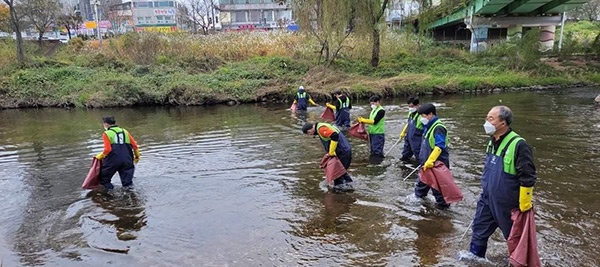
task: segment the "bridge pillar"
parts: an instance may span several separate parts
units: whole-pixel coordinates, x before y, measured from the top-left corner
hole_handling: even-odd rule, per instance
[[[470,52],[473,53],[484,51],[487,47],[488,31],[488,27],[486,26],[481,26],[477,25],[479,26],[474,26],[470,29],[471,33]]]
[[[509,25],[507,29],[507,39],[508,41],[516,39],[520,39],[522,36],[523,26],[521,25]]]
[[[539,37],[540,45],[540,50],[543,52],[553,49],[554,41],[555,30],[556,26],[543,26],[541,27],[540,28],[540,39]]]

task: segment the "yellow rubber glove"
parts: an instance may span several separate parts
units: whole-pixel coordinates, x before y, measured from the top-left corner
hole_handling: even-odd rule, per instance
[[[441,153],[442,152],[441,148],[440,148],[436,146],[432,151],[429,156],[426,162],[424,163],[423,168],[424,171],[430,168],[433,168],[435,162]]]
[[[134,163],[137,164],[139,162],[141,154],[139,151],[139,149],[135,149],[134,152]]]
[[[318,105],[311,99],[313,98],[309,98],[308,101],[309,103],[313,105]]]
[[[406,124],[403,129],[401,133],[400,134],[400,139],[404,139],[407,133],[408,124]]]
[[[359,123],[370,124],[374,124],[374,120],[372,119],[367,119],[362,117],[358,117],[358,121]]]
[[[531,209],[532,205],[533,187],[528,187],[520,186],[519,203],[519,207],[521,212],[525,212]]]
[[[336,150],[338,143],[339,142],[331,140],[329,148],[329,150],[328,154],[331,156],[337,156],[335,150],[336,152]]]
[[[297,102],[298,101],[294,100],[293,104],[297,104]]]
[[[329,103],[324,104],[327,105],[325,106],[333,110],[336,110],[336,107],[333,105]]]
[[[99,160],[103,160],[105,158],[105,154],[104,156],[103,152],[101,152],[94,157]]]

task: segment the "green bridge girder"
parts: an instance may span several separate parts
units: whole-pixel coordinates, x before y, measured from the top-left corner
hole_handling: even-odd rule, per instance
[[[591,0],[473,0],[464,7],[457,9],[452,13],[435,21],[428,26],[429,30],[446,25],[460,22],[472,15],[475,16],[509,16],[513,15],[520,16],[525,15],[530,16],[560,14],[564,12],[575,8],[590,1]]]

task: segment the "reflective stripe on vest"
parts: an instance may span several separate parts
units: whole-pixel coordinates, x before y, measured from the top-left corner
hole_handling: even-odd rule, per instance
[[[306,98],[306,92],[300,93],[298,91],[297,96],[298,99],[302,99]]]
[[[339,104],[340,109],[348,108],[350,104],[350,100],[347,96],[346,98],[346,100],[344,103],[339,97],[338,99],[340,106]]]
[[[109,139],[111,144],[130,144],[130,140],[129,135],[126,130],[123,129],[119,127],[110,127],[109,129],[105,131],[105,132]]]
[[[414,112],[412,115],[409,111],[409,116],[408,114],[409,119],[414,120],[417,129],[423,130],[423,126],[421,120],[420,121],[420,116],[418,112]]]
[[[497,151],[494,151],[494,146],[491,140],[488,143],[486,151],[489,154],[494,154],[503,158],[503,169],[505,173],[512,175],[516,175],[515,158],[515,154],[516,146],[518,142],[525,139],[521,137],[517,134],[515,132],[511,131],[508,135],[504,137]]]
[[[367,125],[367,132],[370,134],[382,134],[384,133],[385,115],[377,124]],[[374,120],[379,110],[383,110],[384,109],[380,106],[379,106],[371,111],[369,119]]]
[[[428,130],[425,134],[424,138],[427,139],[430,146],[430,148],[432,148],[433,149],[435,145],[435,135],[433,134],[435,130],[435,128],[439,126],[444,128],[445,130],[446,128],[446,133],[445,140],[446,146],[447,148],[449,144],[448,141],[448,136],[447,129],[443,123],[439,120],[439,119],[435,121],[432,126],[430,126]]]
[[[321,136],[319,132],[319,128],[324,126],[330,129],[339,134],[339,129],[333,125],[328,124],[324,123],[317,123],[315,128],[317,132],[317,134],[320,138],[320,139],[324,141],[328,141],[332,140],[330,138]]]

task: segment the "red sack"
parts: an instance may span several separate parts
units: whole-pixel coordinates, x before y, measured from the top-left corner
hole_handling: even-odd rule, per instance
[[[335,117],[334,112],[331,108],[327,107],[326,107],[324,111],[321,115],[320,117],[325,120],[330,121],[335,121]]]
[[[326,178],[327,185],[333,185],[333,180],[337,179],[343,175],[347,172],[345,168],[341,162],[337,157],[333,157],[326,153],[323,157],[320,164],[320,168],[324,169]]]
[[[368,133],[367,133],[365,125],[362,123],[354,123],[350,128],[348,133],[351,136],[365,140],[368,140]]]
[[[296,111],[297,109],[297,103],[293,103],[290,108],[291,111]]]
[[[436,161],[433,168],[423,171],[423,169],[419,169],[420,180],[424,183],[440,192],[444,198],[445,202],[448,204],[459,202],[463,199],[463,195],[460,189],[456,184],[452,175],[449,169],[440,161]]]
[[[91,167],[82,185],[83,190],[84,189],[94,189],[99,186],[99,177],[101,169],[101,161],[97,159],[94,156]]]
[[[513,209],[511,212],[511,217],[513,224],[507,241],[508,245],[511,266],[518,267],[538,267],[542,266],[538,252],[536,232],[536,227],[533,208],[523,213],[518,209]]]

